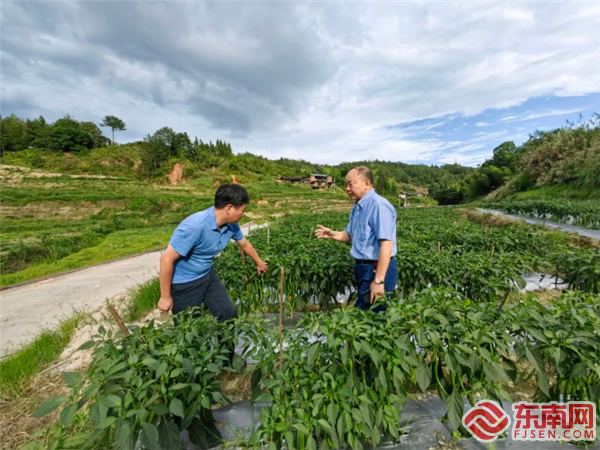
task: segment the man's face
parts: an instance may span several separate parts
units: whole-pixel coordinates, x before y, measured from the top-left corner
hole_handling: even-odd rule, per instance
[[[353,168],[347,175],[345,179],[346,185],[346,191],[351,200],[357,201],[361,199],[367,193],[370,188],[370,183],[355,170]]]
[[[243,205],[238,208],[237,208],[230,204],[231,205],[227,205],[226,210],[227,223],[236,223],[240,221],[243,216],[247,205]]]

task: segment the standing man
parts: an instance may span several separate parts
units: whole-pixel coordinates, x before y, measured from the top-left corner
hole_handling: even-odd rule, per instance
[[[369,168],[362,166],[352,169],[346,176],[346,192],[355,203],[351,213],[349,223],[345,231],[334,231],[321,225],[317,225],[316,237],[352,243],[351,255],[355,260],[355,274],[358,295],[356,305],[359,309],[366,310],[371,308],[374,302],[384,297],[385,293],[394,291],[397,281],[398,272],[395,257],[397,252],[396,243],[396,211],[389,201],[377,194],[373,188],[373,175]],[[374,312],[386,311],[385,305],[379,305],[373,308]],[[370,296],[364,299],[365,293],[370,290]]]
[[[236,309],[228,295],[225,287],[212,266],[213,260],[227,245],[230,239],[234,239],[240,248],[255,261],[259,275],[268,271],[268,266],[259,256],[251,244],[245,239],[238,223],[242,217],[249,200],[248,193],[241,185],[221,185],[216,192],[214,206],[189,216],[181,222],[174,232],[167,248],[160,258],[160,270],[159,277],[161,293],[158,308],[163,311],[172,310],[174,315],[194,306],[206,305],[213,316],[221,322],[237,317]]]

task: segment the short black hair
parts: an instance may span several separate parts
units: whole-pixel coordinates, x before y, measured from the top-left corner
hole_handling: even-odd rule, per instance
[[[216,192],[214,206],[217,209],[222,209],[231,203],[236,208],[249,204],[249,196],[246,190],[242,186],[235,184],[224,184],[219,187]]]

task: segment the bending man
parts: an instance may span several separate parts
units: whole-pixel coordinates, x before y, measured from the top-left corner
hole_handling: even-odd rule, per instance
[[[237,317],[236,309],[228,295],[225,287],[212,266],[214,258],[226,247],[230,239],[234,239],[241,249],[255,261],[259,275],[267,271],[269,267],[259,256],[251,244],[245,239],[238,223],[243,216],[246,207],[249,202],[249,197],[245,189],[238,185],[221,185],[216,192],[214,206],[191,215],[182,221],[174,232],[166,251],[161,255],[159,276],[161,293],[158,308],[163,311],[172,310],[174,315],[194,306],[206,305],[213,316],[221,322]]]

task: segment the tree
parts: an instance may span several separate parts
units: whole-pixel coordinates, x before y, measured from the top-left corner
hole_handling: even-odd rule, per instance
[[[448,205],[459,204],[463,200],[464,196],[463,192],[454,187],[447,187],[449,188],[444,188],[434,191],[431,196],[435,200],[437,200],[439,205]]]
[[[115,116],[107,115],[99,126],[111,128],[112,132],[112,144],[115,145],[114,134],[115,130],[122,131],[126,131],[126,124],[122,120]]]
[[[26,121],[26,128],[27,146],[35,148],[48,148],[51,146],[50,137],[52,126],[46,122],[43,116],[41,116],[37,119],[29,120]]]
[[[50,139],[50,145],[53,150],[57,151],[68,152],[79,151],[93,148],[94,144],[93,138],[82,124],[67,115],[54,123],[51,130]]]
[[[12,115],[1,119],[0,124],[0,138],[2,155],[6,151],[18,151],[27,148],[26,141],[26,126],[25,122],[13,114]]]
[[[508,167],[512,171],[514,172],[517,161],[517,153],[518,149],[513,141],[507,141],[497,146],[493,151],[493,155],[492,159],[486,160],[482,165],[482,167],[490,166],[494,166],[500,168]]]
[[[93,143],[93,148],[105,147],[110,144],[110,139],[103,136],[101,131],[95,123],[91,122],[81,122],[80,126],[86,131],[91,138]]]

